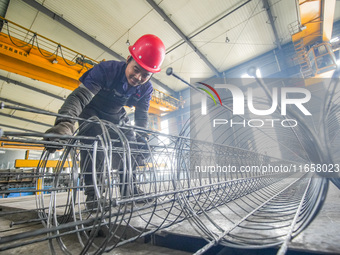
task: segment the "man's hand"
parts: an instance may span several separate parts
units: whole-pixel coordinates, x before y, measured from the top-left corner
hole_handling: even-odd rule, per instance
[[[73,135],[74,130],[73,132],[74,127],[72,123],[68,122],[60,122],[51,128],[46,131],[45,134],[49,134],[66,135]],[[62,149],[62,146],[52,145],[45,145],[45,147],[50,153],[54,153],[57,150]],[[46,141],[50,141],[62,143],[63,141],[58,138],[46,138],[45,136],[44,140]]]

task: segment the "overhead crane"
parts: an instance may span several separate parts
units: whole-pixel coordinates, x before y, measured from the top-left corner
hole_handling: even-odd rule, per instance
[[[80,84],[79,79],[86,71],[90,69],[99,62],[52,40],[4,18],[0,17],[4,24],[3,32],[0,33],[0,69],[1,69],[50,84],[70,90],[76,89]],[[179,105],[179,100],[154,88],[149,110],[150,118],[150,128],[154,130],[160,130],[160,118],[162,113],[176,110]],[[30,145],[24,146],[9,142],[2,142],[0,147],[5,148],[16,148],[29,150],[30,149],[38,150],[43,148]],[[16,167],[36,167],[38,162],[26,159],[16,161]],[[127,112],[133,112],[134,109],[126,107]],[[56,162],[50,161],[51,167],[55,166]]]
[[[300,65],[303,78],[306,78],[305,85],[310,85],[316,82],[309,78],[325,78],[330,77],[336,68],[337,67],[336,60],[332,47],[330,43],[332,33],[335,5],[336,0],[298,0],[298,7],[300,18],[299,25],[291,26],[292,40],[297,55],[297,59]]]
[[[4,28],[7,28],[7,33],[0,32],[0,69],[15,73],[70,90],[73,90],[79,86],[79,79],[86,71],[90,69],[99,62],[37,33],[2,17],[0,18],[4,23]],[[162,113],[177,110],[180,102],[177,98],[171,96],[155,88],[150,104],[149,114],[151,114],[151,129],[160,130],[160,117]]]
[[[109,178],[100,178],[94,184],[100,205],[94,211],[87,207],[83,192],[85,172],[78,168],[78,158],[71,155],[78,150],[85,150],[90,153],[86,156],[96,158],[96,154],[91,154],[89,148],[81,144],[82,134],[79,129],[76,139],[64,144],[66,152],[59,157],[60,164],[56,172],[48,173],[48,164],[43,164],[30,176],[22,174],[18,180],[25,180],[29,177],[38,178],[34,191],[36,195],[23,210],[18,208],[9,199],[8,208],[2,212],[2,216],[18,216],[10,224],[21,228],[21,233],[15,232],[17,228],[5,229],[4,235],[0,240],[0,251],[6,251],[16,247],[20,248],[46,240],[50,242],[50,250],[52,254],[57,253],[58,248],[68,253],[75,248],[77,254],[89,252],[100,254],[140,238],[147,237],[157,232],[164,236],[168,232],[159,232],[165,230],[176,231],[177,225],[182,238],[194,232],[208,243],[195,254],[202,254],[211,247],[221,244],[234,248],[264,248],[281,246],[278,254],[284,254],[293,239],[312,222],[324,202],[328,187],[328,180],[324,178],[307,178],[305,173],[289,173],[288,178],[286,174],[271,172],[266,173],[254,172],[237,173],[232,174],[212,172],[195,172],[192,166],[209,165],[214,161],[226,166],[232,162],[239,170],[242,164],[286,166],[300,162],[294,157],[287,157],[291,160],[283,160],[245,149],[240,141],[247,141],[243,131],[237,129],[235,135],[241,138],[230,146],[234,136],[230,136],[223,130],[219,130],[202,141],[198,135],[194,136],[188,127],[189,121],[183,129],[186,133],[176,136],[152,132],[147,146],[151,155],[147,164],[138,167],[135,180],[132,175],[131,163],[126,170],[129,188],[136,182],[144,192],[142,197],[130,192],[128,196],[120,196],[120,181],[116,169],[107,170],[107,165],[111,166],[111,156],[104,157],[106,162],[99,168],[93,167],[94,176],[107,174]],[[127,162],[134,161],[137,155],[145,153],[144,149],[131,149],[130,142],[123,148],[110,146],[102,137],[94,138],[93,149],[101,141],[99,148],[110,155],[114,152],[121,154]],[[114,127],[101,122],[104,134],[111,130],[120,134],[121,141],[126,141],[124,133]],[[317,151],[321,156],[324,149],[317,145],[297,147],[311,154]],[[304,126],[298,129],[298,136],[303,138],[306,145],[311,145]],[[40,134],[36,134],[33,141],[27,138],[13,141],[22,142],[42,143]],[[81,62],[92,65],[89,59],[80,56],[73,62],[81,66]],[[260,141],[267,145],[271,134],[264,131]],[[33,231],[23,228],[28,224],[41,222]],[[97,238],[93,235],[100,230],[108,230],[106,236]],[[65,166],[71,168],[68,179],[64,178],[63,170]],[[195,128],[201,134],[205,134],[205,126],[197,124]],[[291,130],[283,129],[281,135],[289,137],[293,136]],[[19,135],[28,136],[28,134],[11,133],[7,134],[17,139]],[[221,137],[226,144],[213,144],[208,140],[222,141]],[[41,163],[46,163],[49,156],[46,151]],[[300,144],[290,140],[290,148]],[[296,156],[294,152],[288,148],[287,153],[292,156]],[[33,217],[25,212],[37,212]],[[333,124],[324,128],[332,131]],[[75,233],[79,239],[71,239]],[[336,106],[329,112],[334,113]],[[333,116],[324,114],[325,118]],[[71,158],[70,165],[67,158]],[[32,190],[29,186],[26,191]],[[72,244],[67,244],[70,239]]]

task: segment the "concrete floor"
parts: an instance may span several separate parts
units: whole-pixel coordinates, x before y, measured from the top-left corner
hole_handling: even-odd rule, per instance
[[[317,216],[305,230],[293,239],[289,245],[289,250],[299,251],[303,251],[309,254],[340,254],[340,237],[339,233],[340,225],[340,190],[335,185],[330,182],[329,188],[325,202],[321,210]],[[160,233],[166,236],[167,234],[200,237],[188,222],[182,222],[172,226],[165,230],[161,230]]]
[[[330,185],[326,200],[321,211],[309,226],[293,240],[290,246],[291,248],[301,250],[307,250],[311,252],[324,252],[336,254],[340,254],[340,236],[339,232],[340,226],[340,192],[334,184],[330,183]]]
[[[154,246],[150,244],[144,244],[135,242],[131,243],[125,245],[121,247],[116,248],[113,250],[104,254],[117,255],[125,255],[129,254],[140,255],[161,255],[159,254],[168,255],[187,255],[192,253],[183,252],[183,251],[169,249],[164,247]],[[30,254],[49,255],[51,254],[47,242],[41,242],[43,243],[38,243],[30,245],[1,252],[1,255],[26,255]],[[72,254],[79,254],[79,249],[75,248],[71,249]],[[60,250],[56,255],[62,255],[63,254]],[[73,241],[70,239],[69,244]]]
[[[187,255],[191,253],[189,253],[177,250],[151,245],[151,243],[144,243],[143,244],[144,240],[138,240],[138,241],[126,244],[126,245],[116,248],[109,252],[104,254],[117,255],[129,254],[144,255],[157,255],[161,254],[166,255]],[[31,254],[48,255],[52,254],[49,247],[48,241],[43,241],[41,242],[35,243],[3,251],[0,251],[0,255],[26,255]],[[68,235],[67,238],[63,238],[64,243],[72,254],[80,254],[81,248],[77,239],[76,235]],[[11,221],[16,221],[20,220],[16,217],[7,218],[0,217],[0,232],[5,231],[8,227]],[[26,232],[28,229],[32,231],[36,230],[41,229],[41,223],[35,224],[26,224],[19,227],[17,231],[11,231],[11,235],[20,232],[21,228],[25,229]],[[60,249],[58,245],[54,239],[53,243],[56,250],[56,254],[61,255],[65,254]],[[23,220],[25,217],[29,218],[29,217],[33,218],[34,213],[27,213],[23,216]],[[99,237],[98,240],[100,241],[105,239]]]
[[[38,230],[42,228],[42,224],[40,222],[20,224],[12,227],[12,228],[9,227],[12,222],[18,222],[37,218],[37,214],[34,210],[36,209],[35,196],[22,196],[24,197],[19,197],[0,199],[0,242],[2,237],[23,232]],[[161,254],[166,255],[185,255],[192,254],[186,252],[152,245],[150,240],[139,239],[135,242],[129,243],[115,249],[105,254],[116,255],[128,254],[145,255],[143,254],[157,255]],[[1,251],[1,243],[0,246],[0,255],[25,255],[30,254],[49,255],[51,254],[48,241],[43,241],[41,242],[35,243],[3,251]],[[63,241],[72,254],[79,254],[82,249],[76,236],[77,235],[68,235],[67,238],[63,237]],[[54,247],[56,250],[57,255],[64,254],[54,239]],[[24,213],[13,214],[9,215],[1,216],[1,213],[21,211],[24,209]],[[45,206],[48,206],[49,202],[49,195],[44,195],[45,199]],[[59,202],[63,203],[64,196],[61,193],[61,198]],[[101,242],[105,238],[97,237],[97,241]],[[64,209],[59,209],[61,215]]]
[[[302,233],[293,240],[289,246],[290,250],[299,250],[315,254],[340,254],[340,237],[339,233],[340,225],[340,191],[331,183],[330,188],[324,205],[318,216],[314,220]],[[153,245],[149,242],[144,244],[142,240],[141,241],[130,243],[117,248],[106,254],[135,254],[139,255],[148,254],[154,255],[158,254],[169,255],[175,254],[181,255],[192,254],[187,252],[171,249]],[[36,254],[46,255],[51,254],[46,240],[42,242],[33,244],[0,252],[2,254],[16,255]],[[189,223],[183,222],[165,230],[159,232],[160,235],[165,236],[169,233],[178,237],[178,242],[181,243],[181,236],[193,237],[200,238],[200,236],[194,231]],[[14,199],[0,199],[0,207],[4,212],[8,206],[12,208],[7,210],[13,210],[13,208],[22,208],[26,209],[35,207],[34,199],[30,200],[24,197]],[[2,232],[7,230],[10,222],[22,220],[19,218],[0,217],[0,230],[1,236],[7,236],[6,232]],[[80,249],[76,236],[64,240],[66,245],[72,249],[72,254],[79,254]],[[28,227],[32,229],[41,228],[41,223],[36,225],[30,223]],[[183,239],[182,242],[189,242],[185,245],[189,245],[196,239]],[[22,214],[24,218],[34,218],[29,212]],[[20,231],[20,228],[26,226],[20,226],[17,231]],[[61,251],[56,254],[63,254]]]

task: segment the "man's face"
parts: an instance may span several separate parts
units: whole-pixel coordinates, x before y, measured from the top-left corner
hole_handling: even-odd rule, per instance
[[[130,85],[134,87],[145,83],[151,78],[152,74],[153,73],[149,72],[143,68],[130,56],[131,60],[128,64],[125,71],[125,74],[129,84]]]

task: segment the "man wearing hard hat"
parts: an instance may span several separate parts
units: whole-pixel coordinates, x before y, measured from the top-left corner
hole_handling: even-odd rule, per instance
[[[131,55],[125,61],[105,61],[100,63],[84,73],[80,79],[81,84],[67,98],[58,112],[60,114],[87,119],[94,116],[111,122],[115,124],[125,124],[128,120],[124,106],[135,107],[135,125],[141,127],[146,128],[148,123],[148,111],[153,89],[150,79],[153,74],[159,72],[160,68],[165,56],[165,48],[163,42],[155,35],[148,34],[139,38],[134,45],[128,47]],[[75,121],[69,118],[57,117],[54,126],[45,132],[65,135],[72,135],[74,131],[74,127]],[[100,130],[93,125],[84,135],[96,136]],[[95,197],[93,188],[86,188],[87,201],[92,201]],[[85,176],[85,183],[87,186],[92,184],[92,177],[90,173]],[[84,166],[84,159],[86,156],[86,151],[81,151],[81,167]],[[126,135],[129,140],[136,140],[133,132],[130,132]],[[92,172],[92,166],[88,163],[83,172]],[[120,177],[122,183],[122,174],[121,172]]]

